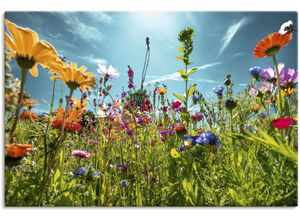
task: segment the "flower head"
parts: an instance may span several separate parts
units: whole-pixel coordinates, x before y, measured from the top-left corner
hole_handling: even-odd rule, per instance
[[[249,72],[252,76],[254,78],[257,80],[260,78],[261,71],[262,71],[261,67],[255,66],[253,68],[252,66],[249,70]]]
[[[166,87],[161,87],[157,89],[156,92],[160,95],[164,95],[168,92],[167,91]]]
[[[187,133],[187,130],[185,126],[183,125],[179,125],[174,127],[175,132],[179,135],[182,135]]]
[[[204,116],[205,115],[201,112],[197,112],[196,114],[192,115],[191,114],[191,119],[194,123],[195,122],[201,121]]]
[[[39,119],[37,115],[33,112],[29,111],[23,111],[20,115],[20,119],[23,120],[31,119],[35,121],[37,121]]]
[[[19,144],[13,143],[11,144],[7,144],[6,147],[6,152],[8,157],[15,158],[19,158],[24,157],[28,153],[32,152],[32,145],[30,144]]]
[[[292,34],[285,34],[283,35],[279,33],[272,33],[267,37],[258,42],[254,50],[254,56],[257,58],[261,58],[273,56],[281,49],[287,45],[292,39]]]
[[[173,101],[171,104],[172,109],[175,110],[179,110],[180,107],[182,103],[179,101]]]
[[[118,78],[119,76],[119,74],[113,66],[112,68],[111,64],[107,69],[106,65],[99,64],[98,67],[97,72],[104,77],[108,77],[106,78],[111,79]]]
[[[220,149],[222,146],[220,139],[211,132],[209,131],[205,131],[207,132],[203,132],[199,135],[195,136],[184,136],[185,146],[189,147],[194,146],[198,144],[202,146],[211,145],[215,146],[218,149]]]
[[[286,87],[294,87],[295,85],[298,81],[298,74],[297,70],[289,68],[284,68],[284,66],[280,72],[280,82],[281,86]]]
[[[213,89],[213,90],[215,94],[219,97],[222,97],[224,89],[224,87],[223,86],[219,86]]]
[[[288,128],[292,126],[294,122],[294,119],[292,118],[286,117],[288,118],[278,118],[273,120],[272,122],[272,126],[273,126],[279,129],[284,129]]]
[[[23,69],[29,70],[32,76],[37,77],[38,75],[38,70],[37,65],[40,64],[44,68],[48,68],[54,65],[63,65],[58,56],[58,54],[55,49],[51,44],[44,40],[40,41],[37,33],[30,29],[20,27],[6,19],[5,24],[10,35],[10,36],[5,32],[5,49],[9,51],[9,57],[15,57],[19,66]]]
[[[86,151],[78,150],[74,150],[73,152],[72,150],[71,156],[81,158],[85,158],[86,159],[90,158],[90,154]]]
[[[84,176],[87,170],[85,167],[80,167],[76,168],[76,169],[73,173],[73,177],[82,176]]]
[[[78,67],[76,62],[74,62],[69,65],[63,67],[59,66],[53,66],[49,72],[51,74],[58,73],[58,75],[53,76],[52,75],[51,80],[61,80],[67,84],[70,89],[75,90],[76,88],[80,88],[82,92],[84,92],[92,87],[94,89],[96,85],[95,78],[92,72],[86,72],[87,68],[86,66],[82,66]]]

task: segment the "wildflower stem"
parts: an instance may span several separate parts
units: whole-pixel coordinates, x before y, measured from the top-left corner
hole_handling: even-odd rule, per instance
[[[283,116],[282,112],[283,114],[282,109],[282,103],[281,88],[279,71],[277,62],[276,57],[276,55],[274,55],[272,56],[275,67],[276,73],[277,82],[278,92],[278,96],[279,108],[279,112],[281,118]]]
[[[65,126],[64,126],[67,113],[69,103],[69,99],[70,101],[73,94],[74,89],[70,89],[70,93],[66,101],[65,110],[64,108],[64,113],[62,121],[61,131],[60,132],[60,136],[56,144],[55,145],[55,149],[56,151],[56,147],[57,149],[61,143],[64,136],[64,130]]]
[[[55,90],[56,84],[56,80],[54,80],[52,92],[52,97],[51,101],[49,114],[47,122],[47,124],[44,136],[44,152],[45,156],[44,161],[44,171],[43,178],[45,178],[47,163],[48,152],[47,145],[47,136],[49,128],[51,116],[52,114],[53,105],[54,101]]]
[[[19,117],[19,113],[22,105],[23,96],[24,86],[25,85],[27,69],[23,68],[22,67],[21,83],[20,88],[20,92],[19,94],[17,108],[15,114],[15,118],[12,127],[10,131],[9,137],[10,137],[9,143],[13,143],[13,137],[15,130],[16,129]]]

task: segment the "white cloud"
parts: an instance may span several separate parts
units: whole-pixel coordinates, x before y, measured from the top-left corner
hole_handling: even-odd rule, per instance
[[[181,77],[179,73],[177,72],[174,73],[160,76],[146,76],[146,78],[151,78],[153,79],[145,83],[146,84],[152,84],[157,82],[170,81],[177,81],[181,80]],[[201,70],[218,65],[222,64],[224,62],[215,62],[213,63],[205,64],[201,66],[195,67],[196,68],[199,70]],[[209,81],[211,81],[210,79]]]
[[[95,57],[91,55],[92,56],[83,56],[79,57],[79,58],[88,62],[92,64],[96,64],[94,65],[101,64],[105,64],[105,65],[109,62],[105,59],[101,58],[95,58]]]
[[[230,26],[229,27],[223,37],[221,41],[222,43],[222,45],[219,51],[219,55],[227,48],[231,41],[238,31],[238,30],[244,26],[249,22],[249,18],[245,17],[243,17],[240,21]]]
[[[92,13],[88,14],[88,19],[87,19],[81,16],[83,15],[79,13],[62,13],[63,18],[64,22],[68,25],[67,30],[74,34],[76,36],[78,36],[85,40],[98,42],[104,39],[104,34],[100,31],[99,26],[99,24],[108,24],[112,22],[113,21],[112,17],[105,13],[99,13],[101,12],[98,13]],[[97,24],[97,26],[91,25],[90,24],[90,23]]]

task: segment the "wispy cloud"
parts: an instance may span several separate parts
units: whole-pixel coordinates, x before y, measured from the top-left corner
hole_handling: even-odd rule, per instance
[[[173,73],[160,76],[146,76],[146,78],[151,78],[153,79],[145,83],[146,84],[152,84],[157,82],[172,81],[177,81],[181,80],[181,77],[179,73],[177,72]],[[201,70],[215,66],[222,64],[224,62],[215,62],[213,63],[205,64],[201,66],[195,67],[196,68],[199,70]],[[210,79],[209,81],[211,81]]]
[[[97,58],[92,55],[88,56],[80,56],[79,58],[92,64],[96,64],[94,65],[101,64],[107,64],[108,62],[106,59],[102,58]]]
[[[230,26],[229,27],[223,37],[221,41],[222,44],[218,55],[222,54],[223,51],[227,48],[231,41],[238,31],[238,30],[244,26],[249,22],[249,18],[247,17],[243,17],[240,21]]]
[[[78,36],[83,39],[89,41],[94,41],[98,42],[104,39],[104,35],[105,36],[99,28],[98,29],[99,25],[95,26],[90,24],[107,24],[111,23],[113,19],[112,18],[111,16],[105,13],[91,13],[88,18],[84,17],[82,13],[64,13],[62,14],[64,21],[68,27],[67,30],[71,32],[74,36]]]

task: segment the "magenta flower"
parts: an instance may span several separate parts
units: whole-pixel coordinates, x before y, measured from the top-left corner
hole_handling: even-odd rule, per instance
[[[272,122],[272,126],[273,126],[279,129],[284,129],[288,128],[292,126],[294,122],[294,119],[292,118],[286,117],[288,118],[278,118],[273,120]]]
[[[86,159],[90,158],[90,154],[86,151],[78,150],[74,150],[71,155],[71,156],[81,158],[85,158]]]
[[[119,73],[116,71],[117,70],[110,65],[107,69],[106,65],[98,64],[99,69],[98,67],[97,72],[100,73],[104,78],[105,76],[109,78],[108,79],[118,78],[119,77]]]

